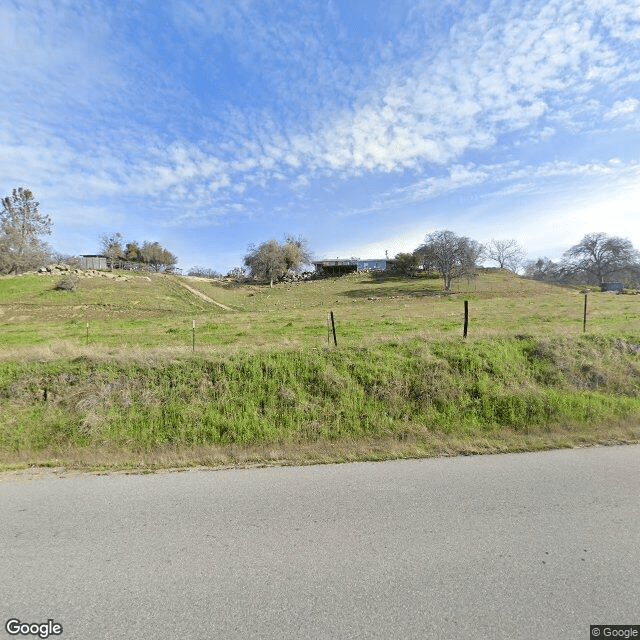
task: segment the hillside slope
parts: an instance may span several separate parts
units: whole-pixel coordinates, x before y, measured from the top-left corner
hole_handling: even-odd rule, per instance
[[[204,352],[229,353],[244,349],[301,346],[321,346],[327,343],[327,312],[334,311],[339,345],[361,346],[382,340],[419,335],[429,339],[461,336],[463,321],[463,300],[470,302],[469,337],[513,336],[519,334],[577,336],[583,330],[584,295],[576,288],[565,288],[523,279],[507,271],[493,269],[484,271],[475,281],[455,283],[454,292],[443,294],[439,279],[420,278],[410,279],[359,273],[341,278],[266,286],[158,275],[142,276],[124,272],[109,278],[98,277],[79,279],[77,291],[55,291],[56,276],[25,276],[0,279],[0,342],[4,357],[48,357],[51,351],[58,355],[74,355],[89,347],[92,354],[122,348],[189,350],[193,345],[192,325],[196,325],[196,347]],[[594,291],[589,294],[587,328],[590,333],[632,338],[640,333],[639,296],[604,294]],[[182,285],[200,292],[198,297]]]
[[[437,280],[376,277],[366,274],[273,287],[193,280],[193,288],[231,308],[229,312],[183,288],[190,281],[168,276],[83,279],[75,292],[54,290],[55,278],[44,276],[0,279],[0,466],[44,464],[76,468],[152,468],[201,464],[293,463],[521,450],[638,440],[640,425],[640,323],[637,296],[589,293],[587,333],[583,334],[583,293],[528,281],[492,269],[464,290],[443,295]],[[462,339],[463,300],[471,310],[468,339]],[[335,311],[337,347],[327,325],[327,310]]]

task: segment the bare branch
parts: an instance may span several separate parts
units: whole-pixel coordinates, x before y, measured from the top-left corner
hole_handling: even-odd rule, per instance
[[[564,253],[563,267],[572,275],[573,279],[593,284],[601,284],[613,278],[617,278],[623,281],[640,269],[640,255],[629,240],[618,237],[612,237],[602,232],[587,234],[579,244],[573,246]]]
[[[486,255],[488,259],[497,262],[500,268],[507,268],[515,272],[519,269],[526,254],[524,248],[514,239],[491,239],[487,247]]]
[[[426,236],[425,241],[415,252],[419,257],[424,267],[428,264],[428,268],[437,270],[443,280],[445,290],[449,290],[453,279],[465,276],[470,277],[475,276],[477,264],[484,251],[483,245],[478,242],[467,237],[458,236],[450,230],[434,231]]]

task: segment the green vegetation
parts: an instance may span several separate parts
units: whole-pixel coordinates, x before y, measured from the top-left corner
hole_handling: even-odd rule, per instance
[[[583,293],[519,278],[503,270],[488,270],[476,281],[454,284],[451,293],[443,296],[437,279],[406,279],[356,274],[342,278],[268,287],[189,279],[190,286],[233,310],[229,312],[186,290],[175,276],[80,278],[77,291],[54,291],[55,276],[0,278],[0,464],[7,468],[36,464],[81,468],[153,468],[169,466],[287,463],[523,450],[638,440],[640,408],[640,317],[637,296],[590,293],[587,335],[582,333]],[[327,345],[327,310],[337,315],[338,348]],[[462,299],[470,300],[471,316],[468,340],[462,340]],[[192,321],[196,321],[196,349],[192,347]]]

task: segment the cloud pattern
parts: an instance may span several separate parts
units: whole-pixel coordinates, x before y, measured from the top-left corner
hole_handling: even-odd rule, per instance
[[[300,201],[327,181],[356,183],[373,175],[395,180],[394,186],[361,197],[362,206],[376,207],[427,200],[461,188],[490,184],[496,189],[516,188],[525,179],[541,183],[556,174],[588,179],[595,171],[637,179],[637,163],[571,160],[539,163],[514,151],[565,136],[588,136],[592,133],[640,130],[640,2],[625,0],[542,0],[526,3],[484,0],[470,8],[464,3],[398,2],[394,6],[345,3],[174,0],[159,8],[153,3],[28,0],[0,7],[0,77],[5,88],[0,111],[0,171],[5,191],[21,183],[36,184],[60,209],[91,201],[100,211],[107,202],[150,212],[158,224],[201,225],[244,216],[268,202]]]

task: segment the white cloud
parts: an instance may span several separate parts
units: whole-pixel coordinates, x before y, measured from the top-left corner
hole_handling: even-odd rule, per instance
[[[485,199],[496,196],[507,196],[517,194],[542,194],[554,189],[553,183],[569,184],[569,189],[580,189],[576,185],[576,181],[608,181],[610,185],[619,183],[626,184],[629,180],[640,179],[640,164],[635,162],[626,164],[617,158],[607,162],[578,163],[570,161],[545,162],[538,165],[526,165],[517,161],[488,165],[451,165],[447,174],[421,179],[403,186],[378,194],[371,209],[375,210],[387,209],[414,203],[426,202],[472,188],[477,188],[477,197]]]
[[[635,0],[596,0],[590,0],[590,2],[600,9],[603,22],[610,31],[613,36],[622,40],[631,41],[636,41],[640,40],[640,4]]]
[[[499,191],[490,191],[482,199],[464,204],[453,205],[450,200],[446,206],[426,209],[429,215],[411,216],[407,207],[399,209],[396,218],[406,220],[403,231],[384,235],[381,241],[372,240],[337,244],[336,249],[343,256],[352,253],[369,256],[384,255],[384,249],[388,249],[390,255],[403,251],[412,251],[422,242],[426,234],[437,228],[450,229],[460,235],[466,235],[485,243],[491,238],[516,238],[525,248],[531,260],[545,255],[554,260],[560,259],[564,251],[577,242],[587,233],[598,231],[629,238],[636,248],[640,248],[640,164],[634,162],[616,174],[609,173],[608,166],[576,167],[547,165],[539,171],[542,177],[558,179],[568,174],[574,176],[568,184],[563,179],[546,185],[534,176],[531,182],[514,184]]]
[[[379,211],[472,190],[480,197],[548,194],[554,181],[607,180],[633,173],[633,164],[623,159],[618,166],[599,160],[595,149],[592,162],[573,160],[571,145],[556,150],[561,160],[518,158],[515,149],[538,149],[553,135],[591,130],[594,122],[614,129],[618,118],[639,113],[640,101],[631,96],[640,78],[640,61],[631,54],[640,36],[640,8],[636,0],[535,0],[529,3],[488,0],[483,11],[453,1],[435,11],[448,28],[429,38],[434,22],[432,3],[413,2],[384,37],[369,44],[333,22],[340,20],[337,10],[325,14],[322,4],[273,3],[271,16],[262,2],[172,2],[170,9],[191,59],[154,61],[152,44],[130,40],[119,23],[129,14],[129,3],[54,3],[49,0],[26,0],[19,5],[0,6],[0,76],[7,99],[0,112],[0,178],[8,189],[21,182],[82,212],[81,202],[100,201],[87,215],[114,206],[142,212],[152,224],[216,224],[220,219],[277,209],[330,180],[329,188],[366,181],[372,188],[347,205],[319,199],[321,206],[342,210]],[[192,86],[177,72],[197,63],[223,77],[221,50],[246,77],[246,87],[223,86],[229,97],[194,97]],[[153,19],[164,20],[163,8]]]
[[[610,110],[605,113],[604,118],[606,120],[610,120],[630,115],[638,111],[640,104],[640,100],[633,98],[626,98],[628,99],[616,101],[612,106]]]
[[[594,7],[586,16],[582,4],[552,1],[524,7],[519,17],[512,7],[503,20],[501,3],[494,4],[480,19],[456,24],[443,50],[435,55],[429,51],[407,63],[391,64],[380,72],[378,86],[369,90],[369,97],[340,113],[313,137],[314,143],[305,145],[314,157],[312,165],[348,175],[378,170],[389,172],[431,164],[442,165],[459,159],[467,150],[486,149],[495,144],[496,136],[534,126],[545,117],[562,113],[567,126],[581,112],[583,99],[604,76],[604,64],[608,80],[623,78],[624,64],[593,26],[602,9]]]

